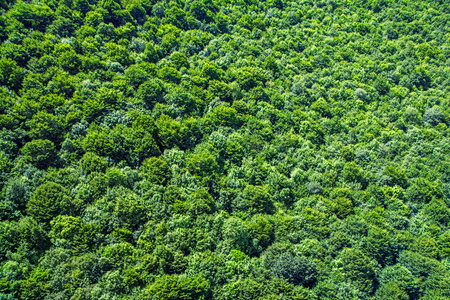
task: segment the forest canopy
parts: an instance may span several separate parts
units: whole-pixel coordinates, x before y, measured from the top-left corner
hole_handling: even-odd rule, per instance
[[[0,299],[138,300],[143,299],[280,299],[450,299],[450,74],[450,5],[448,1],[414,0],[272,0],[266,1],[244,0],[32,0],[1,0],[0,13]]]

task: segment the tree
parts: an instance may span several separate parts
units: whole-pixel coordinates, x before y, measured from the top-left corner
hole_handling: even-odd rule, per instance
[[[165,96],[168,106],[169,104],[176,116],[186,116],[194,112],[196,108],[196,100],[187,90],[183,88],[175,87]]]
[[[235,217],[231,217],[224,220],[221,229],[223,238],[223,242],[219,243],[218,248],[222,250],[223,252],[228,253],[232,250],[238,250],[246,255],[250,255],[254,250],[251,244],[249,237],[249,232],[248,228],[242,220]]]
[[[216,175],[218,171],[218,164],[214,155],[210,152],[206,150],[203,150],[197,153],[189,155],[186,159],[186,167],[192,174],[197,176],[202,179],[210,177]]]
[[[91,152],[86,152],[83,156],[80,161],[80,164],[83,171],[87,174],[94,172],[98,172],[103,173],[105,172],[108,165],[107,161],[104,158],[97,155]]]
[[[250,234],[253,239],[257,241],[258,245],[264,249],[268,247],[272,243],[275,238],[273,227],[271,223],[266,220],[263,216],[259,216],[255,215],[250,222],[249,226],[248,224]]]
[[[249,185],[244,189],[243,194],[247,201],[247,205],[252,213],[274,213],[275,209],[273,202],[269,193],[268,192],[266,187],[260,186]]]
[[[434,182],[430,182],[424,178],[420,177],[415,179],[412,185],[410,185],[406,191],[409,200],[416,204],[423,205],[428,203],[434,198],[439,198],[442,196],[442,192],[438,184]]]
[[[233,99],[232,91],[230,87],[225,83],[221,81],[215,80],[211,80],[210,82],[209,80],[209,85],[208,89],[211,93],[213,98],[214,97],[218,97],[221,101],[227,102],[231,102]]]
[[[30,198],[32,194],[30,183],[27,179],[23,177],[19,177],[8,180],[7,181],[5,177],[5,183],[3,187],[3,200],[1,203],[2,207],[6,210],[1,214],[1,219],[11,219],[17,216],[17,212],[11,211],[12,210],[24,211],[27,202]],[[10,210],[6,209],[9,205]]]
[[[92,152],[100,156],[106,156],[112,153],[114,149],[114,145],[113,141],[106,133],[97,131],[92,129],[83,140],[83,149],[87,152]]]
[[[26,299],[35,300],[42,299],[50,292],[51,288],[49,281],[50,280],[49,276],[48,271],[42,268],[37,268],[30,272],[29,276],[23,281],[20,291],[22,296]]]
[[[103,115],[105,111],[106,107],[105,103],[99,99],[97,98],[91,98],[86,100],[83,104],[83,115],[90,121],[92,121]]]
[[[101,248],[101,253],[102,257],[104,257],[110,260],[116,267],[123,266],[127,263],[128,263],[132,261],[132,257],[135,251],[135,249],[130,243],[124,242],[123,243],[119,243],[111,245],[108,245],[102,249]]]
[[[169,149],[178,144],[180,136],[179,135],[180,128],[180,124],[169,116],[162,114],[156,121],[156,125],[158,129],[158,137],[161,144],[163,148]]]
[[[13,90],[18,91],[22,86],[22,81],[24,77],[23,70],[19,67],[17,65],[16,61],[9,59],[2,58],[0,61],[0,84],[10,87]]]
[[[54,17],[54,12],[46,5],[28,4],[20,1],[14,4],[13,9],[9,10],[8,15],[22,23],[26,28],[32,28],[40,31],[45,32],[46,27],[51,23]]]
[[[374,84],[375,89],[382,95],[384,95],[388,93],[390,89],[390,87],[388,82],[385,77],[378,76],[375,81]]]
[[[446,226],[443,224],[448,224],[450,221],[450,210],[445,202],[441,200],[433,199],[426,205],[424,209],[426,214],[431,217],[431,219],[440,224]]]
[[[55,145],[51,141],[44,139],[37,139],[27,143],[22,147],[21,152],[24,155],[25,159],[36,165],[37,168],[43,169],[48,167],[49,165],[54,163],[57,159]]]
[[[135,143],[133,152],[135,153],[140,163],[146,158],[154,156],[159,156],[161,153],[156,141],[153,136],[153,135],[147,132],[141,131],[135,131],[134,134]]]
[[[6,259],[8,252],[10,253],[22,252],[25,257],[31,261],[35,261],[40,256],[48,249],[50,245],[46,230],[42,224],[38,223],[38,221],[31,217],[23,217],[18,221],[6,221],[0,223],[0,240],[1,244],[0,249],[0,254],[2,259]]]
[[[409,295],[403,290],[399,288],[397,284],[391,282],[381,285],[377,290],[376,294],[377,299],[381,299],[386,300],[390,299],[401,300],[406,300],[410,299]]]
[[[333,213],[339,218],[343,219],[348,216],[348,215],[353,214],[353,204],[351,200],[347,198],[343,197],[337,197],[336,199],[330,200],[326,202],[329,210]],[[308,188],[311,189],[311,187]]]
[[[439,249],[440,257],[443,258],[450,256],[450,232],[447,231],[440,235],[438,241],[438,245]]]
[[[86,0],[74,0],[73,4],[74,10],[81,12],[84,15],[86,15],[91,9],[89,2]]]
[[[386,166],[383,172],[383,174],[389,177],[391,186],[398,185],[403,188],[406,188],[408,185],[408,183],[405,170],[395,166],[389,165],[387,166]]]
[[[276,75],[280,72],[280,68],[279,68],[278,64],[273,56],[270,56],[266,58],[264,62],[265,68],[270,70]]]
[[[368,257],[364,255],[362,251],[357,249],[349,248],[344,248],[334,262],[337,268],[343,272],[345,279],[349,280],[359,289],[364,292],[371,293],[373,290],[375,275],[373,268]]]
[[[153,43],[147,43],[144,52],[144,57],[145,61],[152,63],[156,63],[158,60],[158,54]]]
[[[390,237],[388,231],[375,227],[369,229],[366,242],[365,249],[365,253],[370,257],[374,257],[381,265],[385,265],[390,264],[393,260],[393,252],[390,246]]]
[[[245,300],[257,299],[261,299],[267,292],[263,284],[249,278],[243,278],[245,279],[240,279],[230,283],[224,286],[220,294],[219,299],[224,300],[240,299]]]
[[[445,274],[443,267],[437,260],[425,256],[419,255],[421,254],[411,251],[404,250],[406,251],[401,252],[398,262],[405,267],[415,276],[424,280],[425,280],[430,276],[434,274]]]
[[[129,13],[138,24],[143,25],[145,22],[147,18],[147,14],[143,6],[138,4],[131,4],[128,8]]]
[[[34,115],[33,117],[29,122],[30,130],[29,134],[31,138],[36,139],[45,139],[50,140],[57,143],[61,142],[63,130],[64,128],[60,119],[53,115],[43,111],[41,111]]]
[[[249,67],[246,67],[236,70],[236,80],[239,84],[245,91],[249,91],[250,89],[254,88],[259,85],[263,85],[267,79],[266,78],[260,71],[260,70],[253,68]]]
[[[138,89],[140,85],[144,83],[148,78],[149,77],[147,73],[143,70],[137,66],[133,65],[131,66],[125,70],[125,75],[130,85],[136,89]]]
[[[203,214],[210,214],[214,212],[215,210],[215,202],[213,198],[206,190],[202,188],[194,192],[190,197],[190,205],[189,212],[195,216],[199,216]]]
[[[409,297],[413,298],[417,298],[419,295],[419,291],[421,287],[421,283],[420,279],[415,277],[408,269],[403,266],[399,264],[394,265],[385,267],[382,271],[379,277],[380,282],[382,286],[380,292],[377,292],[377,294],[386,295],[386,297],[389,295],[399,295],[401,300],[402,291],[406,291]]]
[[[174,63],[178,70],[183,67],[185,68],[189,68],[189,63],[187,57],[184,53],[178,52],[173,52],[171,56],[172,62]]]
[[[428,236],[419,236],[414,242],[414,243],[411,248],[418,253],[419,253],[424,256],[436,259],[438,259],[438,246],[436,242],[432,237]]]
[[[128,182],[127,178],[123,172],[119,169],[115,167],[111,167],[106,170],[105,178],[107,183],[110,187],[121,186],[128,186]]]
[[[49,223],[53,218],[60,214],[65,214],[72,215],[77,214],[80,208],[80,203],[71,197],[69,190],[59,184],[52,182],[48,182],[39,186],[34,192],[32,197],[27,204],[27,212],[37,220],[41,222]]]
[[[177,275],[165,275],[156,279],[154,283],[147,289],[144,294],[153,299],[175,300],[180,299],[192,300],[196,299],[200,300],[205,299],[209,296],[210,290],[210,285],[207,280],[206,280],[200,276],[188,277],[184,277]]]
[[[157,130],[158,130],[154,120],[151,116],[147,115],[138,115],[132,125],[132,128],[137,131],[142,130],[146,132],[151,134],[152,136],[157,137]]]
[[[50,222],[51,226],[51,230],[49,235],[52,239],[52,243],[55,245],[66,247],[74,250],[79,253],[82,253],[88,250],[91,246],[93,246],[96,239],[96,235],[98,232],[98,226],[91,224],[86,224],[82,222],[79,218],[70,216],[59,215]]]
[[[219,69],[216,65],[208,63],[207,63],[205,64],[204,64],[201,70],[201,73],[202,77],[206,78],[209,80],[220,80],[221,74],[223,71]]]
[[[228,107],[224,106],[217,106],[212,112],[210,116],[211,119],[213,123],[219,126],[227,126],[235,128],[239,127],[240,123],[240,121],[237,115],[237,111],[233,108]]]
[[[171,67],[162,67],[158,72],[158,77],[167,82],[171,82],[177,84],[179,84],[181,79],[181,75],[175,68]]]
[[[163,20],[164,23],[170,23],[179,28],[186,29],[187,29],[186,16],[185,11],[180,8],[177,6],[173,6],[170,8],[165,10],[164,13],[165,16]]]
[[[136,94],[137,98],[141,100],[146,104],[149,109],[152,109],[156,103],[158,103],[162,102],[164,93],[163,84],[159,79],[151,79],[141,84],[138,89]]]
[[[428,125],[435,126],[439,124],[440,123],[444,123],[445,121],[444,115],[440,108],[438,107],[434,107],[429,109],[428,109],[424,112],[423,117],[423,119],[424,125]]]
[[[159,157],[152,157],[145,160],[142,165],[142,169],[145,177],[152,183],[166,185],[172,177],[172,171],[166,160],[163,155]]]
[[[277,277],[284,279],[288,282],[296,285],[300,284],[308,286],[312,285],[315,282],[317,273],[316,269],[313,263],[310,262],[308,258],[300,256],[294,256],[288,252],[280,255],[274,258],[270,265],[270,269],[272,274]]]
[[[361,184],[364,188],[367,184],[367,181],[365,177],[365,175],[361,167],[354,162],[353,161],[345,164],[343,169],[342,171],[342,175],[345,180],[349,182],[357,182]]]
[[[80,69],[81,61],[79,57],[75,51],[71,49],[70,51],[66,51],[62,53],[59,55],[57,60],[61,67],[70,74],[74,75],[78,73]]]

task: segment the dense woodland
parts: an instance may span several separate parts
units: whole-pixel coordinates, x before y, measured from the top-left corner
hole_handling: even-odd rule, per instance
[[[450,5],[448,1],[406,0],[228,0],[1,0],[0,27],[0,299],[136,300],[141,299],[269,299],[450,299],[450,49]]]

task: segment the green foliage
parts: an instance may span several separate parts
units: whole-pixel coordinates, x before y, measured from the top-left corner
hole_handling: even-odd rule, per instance
[[[210,116],[212,122],[218,126],[239,127],[240,123],[240,122],[237,115],[237,111],[233,108],[228,107],[224,106],[217,106],[212,112]]]
[[[60,245],[64,247],[70,248],[80,253],[87,251],[87,249],[93,246],[96,238],[96,234],[98,231],[98,227],[94,225],[88,224],[83,223],[79,218],[70,216],[59,215],[51,221],[51,230],[49,235],[52,239],[52,243],[55,245]]]
[[[27,212],[37,220],[41,222],[48,222],[52,219],[60,214],[77,214],[80,208],[76,200],[71,197],[69,190],[59,184],[52,182],[48,182],[39,186],[34,192],[32,197],[27,204]]]
[[[160,81],[156,79],[152,79],[142,83],[139,87],[136,94],[137,98],[143,101],[149,108],[153,108],[156,103],[162,102],[163,96],[163,91],[164,93],[163,87],[161,81]]]
[[[9,59],[2,58],[1,60],[0,58],[0,82],[1,84],[9,87],[14,90],[18,91],[21,87],[21,83],[24,76],[23,72],[19,66],[18,68],[16,61]]]
[[[436,197],[442,197],[442,192],[438,185],[427,180],[423,178],[417,178],[413,183],[407,190],[407,195],[409,200],[415,203],[420,204],[425,204],[429,202]]]
[[[349,215],[353,213],[353,204],[351,200],[347,198],[343,197],[338,197],[334,199],[327,201],[327,208],[339,218],[343,219]]]
[[[264,249],[268,247],[273,241],[275,237],[273,227],[263,216],[254,216],[251,221],[249,225],[249,231],[252,238],[257,241],[258,245]]]
[[[24,299],[31,299],[35,300],[42,299],[50,291],[51,287],[49,281],[49,275],[47,270],[41,268],[37,268],[32,271],[29,275],[23,282],[21,286],[21,294]]]
[[[180,82],[181,78],[181,75],[175,68],[171,67],[164,67],[160,69],[158,73],[158,77],[165,81],[170,82],[176,83],[176,84]]]
[[[384,175],[388,176],[390,180],[390,185],[398,185],[402,187],[402,188],[406,188],[407,186],[407,180],[406,175],[404,170],[400,168],[389,165],[385,167],[384,171]]]
[[[366,179],[360,166],[354,162],[350,162],[346,163],[342,171],[342,176],[346,181],[351,182],[357,182],[364,186],[366,185]]]
[[[56,158],[57,159],[55,146],[54,143],[48,140],[37,139],[27,143],[20,149],[25,159],[36,165],[36,167],[42,169],[46,168],[55,162]]]
[[[124,243],[120,243],[106,246],[106,247],[101,250],[101,255],[106,258],[110,260],[114,265],[119,266],[124,264],[131,260],[133,255],[135,251],[134,247],[130,244],[125,242]]]
[[[399,288],[397,284],[393,283],[387,283],[383,285],[377,290],[376,295],[377,299],[387,299],[406,300],[410,299],[407,293],[403,290]]]
[[[148,79],[148,75],[145,71],[138,67],[133,65],[134,66],[131,66],[125,70],[125,77],[126,77],[129,84],[136,89]]]
[[[83,140],[82,144],[83,146],[83,150],[87,152],[92,152],[100,156],[106,156],[112,153],[114,146],[113,140],[109,137],[106,133],[97,131],[90,131],[87,135]]]
[[[20,1],[15,3],[14,7],[8,12],[10,17],[11,17],[22,23],[26,28],[33,28],[40,31],[45,31],[46,26],[48,26],[52,21],[54,17],[54,12],[46,5],[30,4]]]
[[[375,274],[374,270],[372,266],[368,257],[363,254],[360,250],[356,249],[348,248],[344,248],[336,259],[335,262],[336,267],[341,271],[343,275],[346,280],[351,280],[359,290],[370,293],[373,289]]]
[[[175,146],[179,143],[179,138],[180,124],[169,116],[162,114],[156,121],[156,125],[158,129],[158,137],[161,144],[164,148],[171,148]]]
[[[446,257],[450,256],[450,232],[446,231],[448,232],[445,232],[439,237],[438,242],[439,252],[441,257]]]
[[[156,184],[160,184],[164,185],[168,183],[172,176],[172,171],[169,166],[166,159],[162,156],[158,157],[152,157],[144,161],[142,167],[144,175],[149,181]]]
[[[399,264],[394,264],[396,265],[386,267],[382,272],[380,276],[380,283],[385,287],[382,287],[380,292],[377,291],[377,294],[384,295],[389,296],[387,295],[391,295],[394,297],[402,297],[405,290],[409,296],[414,298],[418,297],[418,293],[420,289],[421,282],[419,278],[414,277],[410,270]]]
[[[54,142],[58,142],[61,140],[61,136],[63,132],[63,126],[60,120],[55,116],[42,111],[36,114],[29,122],[30,131],[29,132],[30,137],[34,139],[44,139],[51,140]]]
[[[195,216],[199,216],[205,214],[210,214],[214,212],[215,210],[215,205],[213,197],[204,189],[200,189],[196,191],[190,196],[190,205],[189,212]]]
[[[412,244],[412,249],[421,255],[436,259],[438,258],[438,249],[436,241],[431,237],[427,236],[420,236],[415,240],[413,246]]]
[[[278,256],[274,258],[270,265],[270,269],[273,275],[295,285],[300,284],[305,285],[309,285],[313,284],[316,278],[316,269],[313,263],[310,262],[308,258],[304,257],[296,257],[289,253],[283,253]]]
[[[5,0],[0,3],[0,299],[445,299],[450,298],[450,238],[449,231],[450,211],[449,70],[450,48],[448,36],[449,3],[441,0],[310,1],[270,0],[218,1],[104,0],[22,1]]]
[[[275,209],[270,194],[268,193],[267,188],[262,186],[257,186],[249,185],[243,190],[243,194],[247,202],[248,208],[251,212],[256,213],[273,213]]]
[[[365,248],[366,252],[366,255],[370,257],[374,257],[380,264],[385,265],[389,264],[393,261],[393,257],[392,250],[390,247],[390,237],[388,231],[376,227],[372,227],[374,228],[369,229],[367,236],[367,243]]]
[[[80,165],[83,171],[88,174],[94,172],[105,172],[107,167],[107,161],[103,158],[91,152],[86,152],[88,153],[85,153],[80,161]]]
[[[3,261],[8,255],[17,251],[26,254],[27,258],[31,260],[35,260],[47,250],[49,246],[49,240],[45,228],[32,217],[23,217],[18,222],[14,221],[5,221],[1,223],[0,229],[1,233],[0,238],[1,243],[0,254]]]
[[[197,176],[201,178],[205,178],[210,176],[214,176],[218,169],[218,164],[213,154],[206,150],[204,150],[197,153],[193,154],[186,158],[186,167],[192,174]]]
[[[199,276],[191,277],[184,277],[176,275],[164,275],[164,276],[157,278],[154,283],[147,288],[145,294],[144,298],[148,297],[152,299],[166,299],[170,300],[181,299],[207,299],[210,289],[209,283],[203,278]]]
[[[238,280],[224,286],[223,291],[219,299],[229,300],[234,299],[243,299],[248,300],[261,298],[264,294],[263,285],[254,280],[249,278]]]

